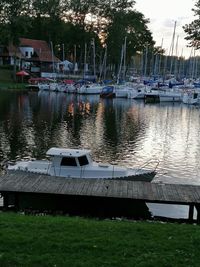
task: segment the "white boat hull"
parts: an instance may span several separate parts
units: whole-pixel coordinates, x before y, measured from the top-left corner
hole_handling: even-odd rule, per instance
[[[114,179],[125,180],[144,181],[151,182],[156,174],[155,170],[135,169],[119,167],[113,165],[101,164],[94,165],[93,167],[82,167],[78,168],[68,167],[54,167],[50,161],[23,161],[19,162],[13,166],[9,166],[8,169],[10,171],[22,171],[41,174],[45,174],[51,176],[55,176],[69,178],[76,178],[99,179]]]

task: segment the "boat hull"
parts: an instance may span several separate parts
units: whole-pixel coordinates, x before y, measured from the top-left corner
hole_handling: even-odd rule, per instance
[[[66,168],[54,168],[51,162],[45,161],[25,161],[23,162],[19,162],[13,166],[8,166],[8,171],[21,171],[33,173],[38,174],[45,174],[49,176],[72,178],[81,179],[79,178],[92,179],[106,179],[121,180],[142,181],[151,182],[157,173],[153,170],[145,169],[127,169],[127,171],[123,168],[115,166],[116,170],[106,171],[102,171],[102,168],[113,168],[113,165],[103,165],[99,168],[95,168],[95,166],[93,170],[85,170],[81,168],[77,170],[72,171],[72,169]]]

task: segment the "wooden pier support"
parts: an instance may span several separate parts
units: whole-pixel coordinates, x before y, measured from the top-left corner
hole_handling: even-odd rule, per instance
[[[189,207],[189,215],[188,219],[189,223],[193,223],[194,219],[194,204],[190,204]]]
[[[200,204],[195,204],[195,206],[197,213],[197,224],[200,224]]]

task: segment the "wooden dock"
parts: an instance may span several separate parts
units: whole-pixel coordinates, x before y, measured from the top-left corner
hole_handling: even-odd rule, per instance
[[[43,194],[65,196],[80,196],[84,197],[88,196],[93,197],[97,197],[113,199],[129,199],[137,201],[143,201],[147,203],[154,203],[171,204],[188,205],[189,209],[188,220],[193,223],[194,219],[194,206],[197,211],[197,218],[196,222],[200,224],[200,186],[193,185],[173,184],[153,183],[134,181],[111,180],[101,179],[81,179],[56,177],[52,177],[44,175],[33,174],[25,172],[10,172],[0,177],[0,194],[5,197],[9,193]],[[7,205],[5,200],[4,205]]]

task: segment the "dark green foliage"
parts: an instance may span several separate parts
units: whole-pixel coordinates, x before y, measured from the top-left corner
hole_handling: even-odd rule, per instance
[[[31,0],[33,1],[23,0],[14,1],[10,0],[2,0],[0,3],[0,44],[12,43],[18,45],[20,37],[51,41],[54,46],[54,51],[59,58],[62,53],[61,47],[65,46],[65,56],[69,59],[73,60],[74,47],[76,44],[77,50],[77,60],[83,62],[84,47],[85,43],[90,44],[93,37],[95,40],[97,59],[97,65],[104,46],[106,41],[108,48],[108,59],[111,61],[107,64],[118,64],[120,56],[121,47],[124,41],[124,37],[127,36],[127,57],[131,58],[137,51],[142,51],[146,45],[153,46],[154,44],[151,34],[147,27],[148,20],[146,20],[142,14],[133,10],[135,1],[131,0],[113,0],[109,1],[91,0],[88,1],[84,0],[69,1],[53,0]]]
[[[147,27],[146,24],[148,22],[141,13],[134,11],[122,11],[117,12],[113,13],[112,17],[112,21],[107,29],[108,33],[107,37],[107,41],[109,52],[111,58],[111,62],[116,63],[119,61],[120,55],[120,50],[125,37],[127,37],[127,47],[126,45],[127,53],[127,57],[130,61],[131,55],[136,54],[137,51],[142,51],[146,47],[153,47],[154,43],[152,37],[152,36]]]
[[[200,0],[197,0],[195,4],[195,8],[191,10],[194,12],[194,16],[196,17],[191,23],[187,24],[183,27],[184,30],[187,35],[185,39],[189,41],[190,41],[190,46],[195,48],[198,49],[200,48]]]

